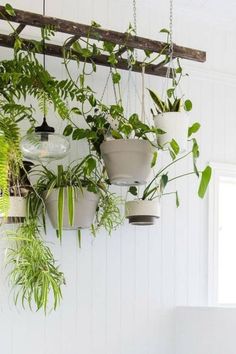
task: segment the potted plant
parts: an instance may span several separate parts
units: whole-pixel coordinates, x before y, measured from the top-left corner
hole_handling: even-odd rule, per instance
[[[131,224],[138,225],[153,225],[160,216],[160,200],[164,195],[175,194],[176,198],[176,206],[179,207],[179,199],[177,191],[164,193],[166,186],[173,181],[191,175],[196,175],[200,180],[198,191],[198,195],[201,199],[204,197],[211,178],[211,167],[207,166],[201,171],[197,168],[196,161],[199,155],[199,147],[195,138],[192,138],[192,149],[184,155],[178,158],[179,151],[176,151],[175,156],[173,156],[172,161],[156,172],[153,178],[144,189],[141,197],[135,200],[126,202],[125,207],[125,215]],[[193,169],[176,176],[169,177],[170,168],[172,167],[181,160],[188,158],[189,155],[192,155],[193,161]],[[138,189],[133,185],[128,191],[133,195],[138,197]],[[196,127],[192,126],[189,131],[189,136],[191,136],[196,129]]]
[[[23,161],[21,166],[19,170],[19,175],[15,178],[10,172],[9,183],[9,208],[6,214],[2,214],[3,222],[8,224],[13,223],[18,223],[23,222],[27,215],[27,196],[31,189],[31,184],[28,178],[28,174],[34,164],[28,161]]]
[[[98,166],[96,158],[92,155],[88,155],[79,163],[70,166],[66,169],[59,165],[56,173],[43,166],[41,171],[37,171],[39,178],[28,198],[30,215],[36,216],[41,209],[44,219],[45,213],[45,207],[53,227],[57,230],[60,239],[62,235],[62,230],[92,228],[92,232],[95,234],[99,227],[104,227],[109,233],[122,222],[119,207],[120,199],[113,194],[109,192],[107,185],[104,181],[103,172],[100,172]]]
[[[141,121],[136,113],[132,114],[129,118],[125,118],[123,107],[119,104],[108,107],[104,105],[99,105],[99,109],[95,109],[93,114],[87,115],[86,120],[88,129],[80,128],[71,129],[71,125],[67,127],[64,133],[67,135],[72,134],[73,139],[78,140],[86,138],[91,146],[99,156],[103,158],[110,183],[113,184],[126,186],[133,185],[141,185],[146,183],[151,172],[151,166],[153,157],[156,147],[154,143],[156,133],[158,129],[149,126]]]
[[[22,225],[19,226],[16,231],[7,232],[7,239],[9,245],[6,251],[6,264],[9,271],[8,275],[10,284],[14,291],[14,296],[15,304],[20,302],[24,309],[27,304],[31,310],[35,308],[36,310],[43,309],[45,313],[52,308],[56,310],[62,297],[61,287],[65,282],[64,275],[59,269],[57,264],[50,249],[43,240],[40,233],[40,229],[37,224],[37,220],[27,218]]]
[[[163,132],[157,135],[157,140],[160,147],[163,148],[168,147],[168,144],[174,139],[178,143],[181,152],[188,150],[187,149],[187,139],[188,135],[189,119],[187,113],[189,111],[192,109],[192,104],[190,100],[181,101],[183,100],[174,96],[174,92],[170,88],[167,92],[168,97],[167,101],[161,100],[159,96],[151,90],[149,90],[152,99],[155,104],[155,108],[156,112],[152,112],[155,125],[157,127]],[[173,99],[171,102],[171,97]]]
[[[123,116],[120,121],[116,130],[111,128],[110,133],[105,136],[103,141],[100,146],[101,155],[104,161],[110,182],[113,184],[124,186],[135,185],[142,185],[146,183],[151,171],[151,163],[153,158],[153,154],[155,150],[154,146],[149,140],[147,134],[151,132],[152,129],[140,121],[137,114],[133,114],[126,120]]]
[[[189,118],[187,112],[191,111],[192,107],[192,103],[189,99],[185,99],[183,97],[178,97],[177,92],[178,87],[183,76],[188,76],[188,74],[183,75],[183,70],[179,59],[177,59],[177,67],[169,68],[169,75],[171,75],[171,85],[166,92],[166,97],[163,101],[153,90],[148,89],[150,95],[155,105],[155,110],[151,109],[155,125],[163,133],[157,135],[157,139],[158,143],[161,148],[168,148],[169,144],[172,140],[172,139],[178,143],[181,152],[187,151],[187,143],[189,122]],[[165,61],[166,63],[173,62],[172,55],[168,54],[167,53]],[[168,34],[167,40],[168,42],[170,34],[168,30],[164,29],[161,31]]]
[[[7,105],[11,113],[6,112],[6,106],[2,106],[0,109],[0,142],[1,146],[0,169],[0,217],[3,222],[11,223],[12,222],[20,222],[26,215],[26,197],[30,187],[30,183],[27,177],[27,173],[31,169],[32,164],[26,161],[22,161],[22,157],[20,149],[20,134],[16,119],[21,117],[19,113],[23,114],[28,110],[25,106]]]

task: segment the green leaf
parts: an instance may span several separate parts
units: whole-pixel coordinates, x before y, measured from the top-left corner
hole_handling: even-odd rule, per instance
[[[171,88],[167,90],[167,94],[168,98],[171,98],[172,97],[175,90],[174,88]]]
[[[173,161],[174,160],[176,159],[176,156],[174,152],[170,149],[169,150],[170,155]]]
[[[149,50],[144,50],[145,55],[149,58],[150,58],[150,56],[153,52]]]
[[[16,16],[15,12],[11,5],[8,3],[5,5],[5,10],[8,15],[12,16]]]
[[[123,107],[118,104],[116,105],[111,105],[110,108],[110,113],[112,116],[113,117],[117,116],[118,115],[122,115],[124,110]]]
[[[84,58],[88,58],[92,57],[93,54],[91,50],[87,48],[82,48],[82,50],[81,54]]]
[[[57,215],[58,231],[58,235],[60,240],[61,240],[62,234],[63,224],[64,206],[64,188],[62,187],[61,186],[58,190],[58,206]]]
[[[170,111],[174,112],[178,112],[180,111],[181,103],[181,99],[178,99],[176,98],[172,106],[172,110]]]
[[[191,111],[192,109],[192,102],[188,99],[189,100],[185,100],[184,105],[185,112],[186,111]]]
[[[180,148],[177,142],[173,139],[172,139],[170,143],[170,145],[176,156],[179,152],[180,150]]]
[[[14,50],[17,51],[21,49],[22,47],[22,42],[19,37],[16,37],[15,39],[14,46]]]
[[[128,192],[135,196],[139,195],[138,194],[138,191],[136,186],[132,186],[130,187]]]
[[[194,172],[197,176],[198,177],[199,177],[199,173],[196,163],[195,159],[193,159],[193,162]]]
[[[101,25],[93,20],[91,22],[91,27],[97,28],[101,27]]]
[[[64,136],[70,136],[71,135],[73,131],[73,127],[71,125],[67,125],[64,130],[63,133]]]
[[[88,137],[88,135],[90,131],[87,129],[77,128],[73,131],[72,138],[74,140],[80,140]]]
[[[177,74],[181,74],[182,73],[182,69],[183,68],[179,67],[175,69],[175,73]]]
[[[170,34],[170,31],[168,29],[164,28],[163,27],[160,31],[160,33],[165,33]]]
[[[115,130],[111,130],[111,134],[114,139],[122,139],[123,138],[121,134],[117,131]]]
[[[130,135],[133,130],[133,126],[130,124],[122,124],[120,128],[120,131],[124,133],[126,136],[127,137]]]
[[[201,127],[200,123],[196,122],[192,125],[192,126],[188,128],[188,137],[189,137],[193,134],[197,132],[200,128]]]
[[[88,101],[89,99],[89,103],[90,103],[92,107],[95,107],[97,102],[95,97],[93,96],[95,95],[90,95]]]
[[[90,157],[86,162],[86,168],[85,166],[86,173],[84,174],[89,175],[90,175],[93,170],[95,170],[97,164],[96,161],[93,157]]]
[[[160,182],[160,188],[162,194],[164,190],[164,189],[166,186],[168,182],[168,176],[167,174],[163,174],[161,177]]]
[[[112,43],[113,42],[104,41],[103,46],[104,51],[106,51],[110,53],[112,53],[114,48],[115,48],[116,44]]]
[[[115,66],[118,62],[118,61],[115,54],[113,53],[112,52],[109,56],[107,62],[108,60],[108,64],[109,63],[113,66]]]
[[[80,54],[82,54],[82,49],[83,49],[78,41],[74,42],[72,46],[73,50],[74,50]]]
[[[198,192],[198,194],[200,198],[204,198],[206,192],[211,178],[212,170],[210,166],[207,166],[202,173],[199,187]]]
[[[178,208],[180,204],[179,202],[179,198],[177,190],[175,193],[176,199],[176,207]]]
[[[193,139],[193,143],[192,152],[193,156],[195,159],[198,158],[200,153],[199,152],[199,146],[196,140],[197,139]]]
[[[67,186],[67,202],[68,212],[69,222],[70,226],[73,226],[74,222],[74,188],[71,186]]]
[[[153,154],[152,163],[151,161],[151,165],[152,169],[156,164],[158,155],[158,153],[156,150]]]
[[[82,113],[80,109],[76,107],[73,107],[71,110],[71,112],[78,115],[82,115]]]
[[[115,84],[119,83],[121,79],[121,75],[117,72],[116,73],[112,73],[112,80],[114,84]]]
[[[165,112],[165,104],[152,90],[148,89],[150,95],[152,99],[157,106],[158,108],[161,112]]]
[[[79,248],[81,248],[81,231],[79,228],[78,231],[76,232],[78,232],[77,236],[78,238]]]

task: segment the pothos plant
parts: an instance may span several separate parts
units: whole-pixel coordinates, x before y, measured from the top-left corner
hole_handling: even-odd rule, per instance
[[[32,217],[41,216],[45,228],[46,228],[45,217],[46,210],[45,207],[45,202],[55,188],[58,192],[57,213],[57,235],[61,240],[63,228],[63,210],[67,207],[70,226],[73,226],[76,195],[80,190],[83,194],[84,189],[98,196],[98,203],[94,223],[91,224],[91,231],[94,236],[102,226],[110,234],[118,226],[122,223],[123,219],[119,207],[121,202],[121,198],[110,192],[108,184],[106,182],[106,176],[105,171],[100,169],[99,160],[94,156],[90,154],[79,162],[71,164],[65,170],[61,164],[57,168],[57,173],[44,166],[39,170],[34,171],[39,178],[28,198],[28,207],[29,213]],[[64,193],[65,189],[67,193],[67,204],[65,204]],[[81,236],[80,229],[78,231],[79,242]]]
[[[64,131],[65,136],[72,135],[73,140],[78,140],[86,138],[95,151],[100,155],[100,146],[105,138],[112,139],[140,139],[149,140],[155,146],[154,139],[149,137],[151,132],[154,135],[163,133],[160,129],[148,124],[136,113],[127,115],[122,102],[121,85],[121,75],[116,66],[120,59],[127,61],[127,65],[132,71],[132,67],[138,65],[135,58],[134,50],[126,46],[126,41],[121,45],[117,45],[111,42],[99,40],[99,33],[98,36],[98,44],[90,39],[90,33],[96,34],[96,29],[101,26],[93,21],[90,30],[86,39],[80,38],[68,49],[67,43],[70,38],[65,42],[64,49],[64,62],[68,75],[72,80],[72,75],[70,72],[69,64],[72,59],[76,61],[79,69],[79,76],[73,81],[81,87],[91,88],[85,84],[88,76],[96,72],[96,65],[92,59],[98,55],[105,55],[110,66],[110,72],[105,87],[106,88],[109,78],[112,81],[115,101],[113,105],[106,105],[101,98],[99,100],[95,93],[91,90],[88,100],[82,103],[81,108],[79,113],[84,119],[87,124],[87,128],[83,128],[76,121],[71,119]],[[167,61],[165,54],[170,44],[166,43],[161,52],[153,57],[151,52],[144,51],[144,58],[142,62],[142,66],[147,66],[154,62],[158,62],[161,58]],[[134,30],[130,24],[126,33],[128,41],[129,35],[135,35]],[[126,58],[123,57],[125,52]]]
[[[160,198],[167,194],[175,194],[176,198],[176,206],[179,207],[179,200],[178,191],[171,192],[165,193],[165,188],[172,182],[178,179],[182,179],[188,176],[195,175],[199,180],[198,195],[200,198],[204,198],[211,178],[211,168],[208,164],[203,170],[199,170],[197,164],[197,160],[200,155],[199,146],[196,139],[192,135],[197,132],[200,128],[200,123],[195,123],[189,128],[188,135],[189,141],[192,142],[192,149],[179,157],[179,150],[178,145],[176,142],[172,146],[172,161],[165,166],[155,172],[154,176],[144,189],[140,197],[138,194],[138,189],[134,186],[129,187],[129,192],[133,195],[137,197],[141,200],[152,200],[156,198]],[[178,162],[182,160],[186,160],[190,156],[192,156],[192,169],[184,172],[179,175],[170,177],[171,168],[175,166]],[[153,161],[153,168],[156,164],[157,160],[157,151],[155,154],[155,158]]]

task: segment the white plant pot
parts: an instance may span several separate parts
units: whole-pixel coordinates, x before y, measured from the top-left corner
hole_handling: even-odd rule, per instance
[[[26,198],[24,197],[14,196],[10,196],[9,199],[10,207],[6,217],[2,214],[0,214],[0,219],[4,219],[4,222],[8,224],[22,222],[25,217],[26,217],[27,211],[27,205]]]
[[[101,152],[106,168],[110,181],[112,184],[124,186],[135,185],[141,185],[146,183],[150,174],[151,170],[151,163],[153,156],[153,148],[149,141],[144,140],[130,139],[118,139],[116,140],[104,141],[101,145]]]
[[[154,225],[158,218],[160,218],[160,202],[159,198],[157,198],[153,200],[141,200],[127,201],[125,204],[125,217],[130,220],[128,222],[134,225]]]
[[[63,229],[66,230],[85,229],[90,227],[93,222],[95,216],[97,205],[98,205],[99,197],[97,194],[87,191],[86,188],[78,189],[75,190],[74,216],[74,222],[72,226],[70,225],[69,220],[68,210],[67,203],[67,191],[64,187],[64,206],[63,225]],[[58,230],[58,219],[57,215],[58,207],[58,189],[54,189],[45,200],[45,203],[49,218],[54,228]]]
[[[188,126],[189,128],[189,118],[186,112],[167,112],[165,113],[159,114],[153,117],[154,121],[156,127],[164,131],[166,133],[158,135],[158,144],[162,147],[167,144],[173,139],[177,142],[180,148],[180,152],[183,152],[187,150]]]

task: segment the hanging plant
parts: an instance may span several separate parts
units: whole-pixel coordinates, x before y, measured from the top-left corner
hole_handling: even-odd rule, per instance
[[[43,219],[45,221],[45,207],[47,211],[53,227],[57,230],[58,236],[61,240],[62,234],[62,230],[91,228],[93,235],[99,228],[104,227],[109,233],[122,223],[122,219],[119,208],[120,198],[114,194],[109,192],[107,185],[104,180],[103,172],[99,171],[96,158],[91,155],[87,155],[79,164],[70,165],[66,170],[59,164],[57,174],[45,167],[40,171],[37,172],[39,178],[32,192],[28,197],[29,215],[35,217],[41,210]]]
[[[195,138],[192,138],[192,149],[184,155],[178,157],[179,151],[175,151],[175,156],[171,162],[156,172],[153,178],[144,189],[141,197],[133,201],[126,202],[126,218],[129,219],[129,222],[135,225],[152,225],[160,216],[160,199],[165,195],[174,194],[176,198],[176,206],[179,207],[179,200],[178,191],[165,193],[166,186],[176,180],[185,178],[186,176],[195,175],[200,179],[198,190],[198,195],[200,198],[204,198],[206,192],[211,178],[211,167],[207,166],[201,171],[197,168],[196,162],[200,153],[198,144]],[[169,177],[170,169],[180,161],[189,157],[192,156],[193,164],[193,169],[176,176]],[[132,186],[129,190],[131,194],[137,197],[138,195],[138,191],[136,187]],[[194,129],[189,129],[189,137],[194,133]]]
[[[183,152],[187,150],[187,143],[189,120],[187,113],[192,110],[192,103],[189,99],[185,99],[177,95],[177,91],[183,76],[188,76],[188,74],[183,74],[183,69],[179,58],[175,59],[173,55],[172,27],[172,23],[170,23],[170,30],[162,29],[160,32],[167,35],[167,39],[166,41],[169,45],[169,52],[165,55],[164,64],[168,64],[167,74],[166,78],[168,83],[171,82],[171,85],[167,89],[164,95],[164,99],[160,98],[160,96],[152,90],[148,89],[151,98],[155,106],[155,110],[151,109],[155,125],[163,133],[157,135],[157,142],[161,148],[169,148],[169,145],[172,140],[176,141],[179,146],[181,151]],[[174,66],[176,62],[177,67]]]
[[[120,185],[138,185],[146,183],[151,171],[151,164],[154,152],[156,148],[155,139],[157,132],[161,133],[161,131],[154,127],[147,124],[135,113],[131,115],[127,118],[123,109],[121,98],[119,98],[115,104],[108,106],[91,95],[89,100],[92,112],[86,113],[81,110],[81,113],[84,117],[88,127],[87,128],[75,127],[77,124],[69,124],[64,131],[65,136],[72,135],[72,139],[76,140],[87,139],[90,146],[104,161],[110,182],[110,183]],[[120,80],[120,75],[116,70],[111,73],[114,87],[118,86],[118,92],[120,92],[119,84]]]
[[[25,181],[24,170],[24,166],[22,162],[22,157],[20,149],[20,132],[16,120],[19,116],[19,109],[22,114],[29,109],[23,106],[11,107],[11,114],[8,113],[5,106],[1,106],[0,109],[0,141],[1,145],[0,168],[0,211],[1,219],[6,221],[8,216],[11,217],[20,217],[25,216],[25,202],[26,186],[24,186]],[[16,202],[20,209],[16,208]]]
[[[7,235],[9,246],[6,251],[6,259],[7,267],[9,270],[9,281],[14,290],[14,296],[15,304],[21,303],[24,309],[27,304],[31,310],[36,309],[36,311],[43,309],[46,314],[52,307],[55,311],[59,305],[62,298],[61,288],[65,281],[63,273],[59,269],[48,246],[44,242],[41,237],[39,228],[35,220],[28,220],[23,224],[14,232],[8,232]]]

